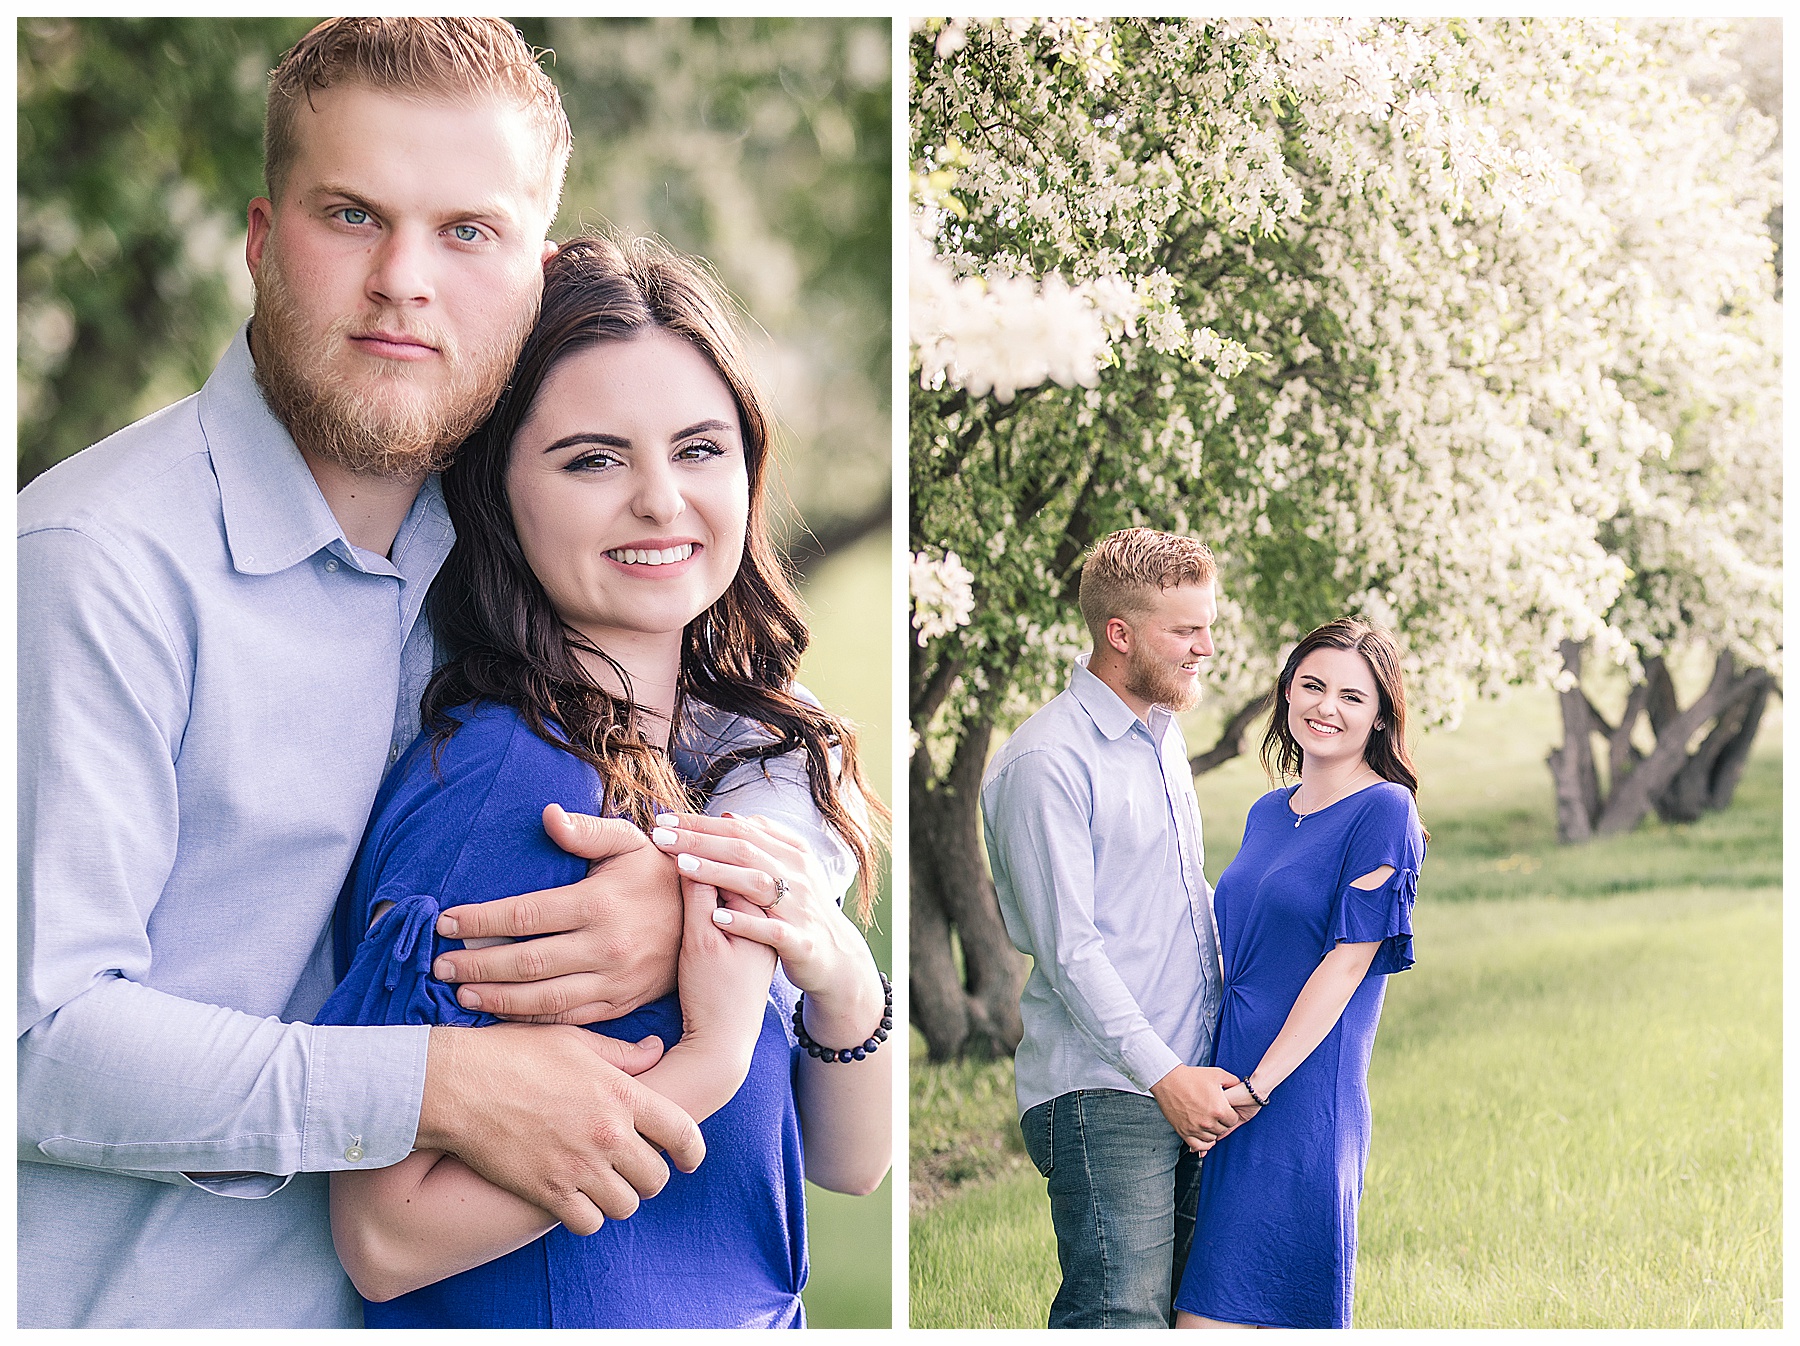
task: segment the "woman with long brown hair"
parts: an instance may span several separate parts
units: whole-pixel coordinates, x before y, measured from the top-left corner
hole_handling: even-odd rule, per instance
[[[542,310],[504,396],[442,480],[458,539],[430,596],[433,629],[446,657],[422,698],[424,731],[386,779],[339,913],[355,957],[319,1022],[490,1023],[429,976],[439,910],[578,880],[586,865],[548,842],[541,820],[559,809],[632,819],[679,859],[684,917],[677,993],[592,1028],[628,1042],[651,1036],[671,1046],[640,1079],[701,1121],[708,1157],[695,1174],[678,1174],[631,1218],[582,1238],[447,1155],[421,1151],[388,1170],[333,1175],[333,1236],[373,1326],[799,1326],[805,1266],[803,1177],[840,1190],[871,1191],[888,1168],[891,1056],[876,1053],[891,1024],[891,992],[804,841],[771,822],[697,811],[733,768],[801,771],[819,812],[858,860],[864,917],[874,888],[874,852],[851,730],[794,687],[807,632],[767,534],[765,494],[772,428],[721,291],[701,267],[645,240],[576,239],[548,261]],[[763,732],[688,776],[694,737],[729,714]],[[770,1003],[776,962],[802,996],[791,1017]]]
[[[1262,756],[1271,774],[1300,781],[1268,792],[1250,808],[1242,846],[1220,879],[1214,896],[1225,982],[1213,1063],[1240,1079],[1225,1093],[1241,1120],[1213,1146],[1202,1166],[1195,1236],[1176,1302],[1178,1327],[1239,1326],[1348,1327],[1351,1319],[1357,1214],[1367,1159],[1370,1118],[1366,1076],[1388,976],[1412,965],[1411,912],[1426,839],[1415,806],[1417,779],[1406,744],[1406,707],[1398,647],[1386,631],[1346,617],[1310,632],[1283,665]]]

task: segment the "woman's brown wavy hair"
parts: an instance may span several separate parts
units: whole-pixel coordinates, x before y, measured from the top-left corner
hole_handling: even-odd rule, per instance
[[[659,810],[697,806],[734,766],[804,752],[812,800],[858,858],[859,915],[866,923],[876,890],[876,842],[887,812],[864,782],[850,725],[790,691],[808,636],[795,593],[769,536],[765,496],[772,424],[722,288],[700,265],[651,240],[583,236],[566,243],[547,263],[542,307],[507,388],[487,420],[461,449],[441,480],[457,539],[428,598],[433,629],[447,656],[421,699],[423,722],[440,747],[459,726],[450,710],[481,699],[511,706],[538,736],[592,764],[604,782],[606,811],[648,828]],[[559,619],[518,544],[505,480],[511,445],[550,371],[568,354],[606,342],[627,340],[655,328],[681,336],[705,356],[732,392],[739,414],[750,488],[744,557],[728,590],[684,631],[672,743],[680,732],[683,704],[692,698],[762,725],[771,741],[724,754],[689,788],[681,782],[666,753],[648,743],[625,669]],[[626,689],[622,697],[603,690],[583,669],[577,650],[605,659]],[[852,786],[873,816],[872,826],[858,821],[845,801]]]
[[[1291,685],[1299,664],[1310,652],[1324,647],[1360,653],[1373,671],[1379,702],[1377,718],[1380,728],[1372,728],[1364,752],[1364,761],[1383,779],[1405,786],[1417,799],[1418,779],[1408,750],[1406,734],[1406,704],[1399,647],[1391,632],[1348,616],[1321,626],[1303,637],[1288,657],[1279,676],[1271,719],[1260,750],[1265,770],[1284,779],[1299,774],[1305,753],[1288,726]]]

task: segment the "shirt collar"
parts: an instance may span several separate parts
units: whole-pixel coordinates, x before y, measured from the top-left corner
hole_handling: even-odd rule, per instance
[[[235,569],[241,574],[264,575],[282,571],[342,538],[343,533],[286,428],[275,417],[256,382],[246,325],[240,329],[199,394],[199,418],[219,487],[227,540]]]
[[[246,324],[239,330],[199,394],[199,418],[219,488],[227,541],[235,570],[244,575],[266,575],[281,572],[327,547],[344,562],[370,572],[405,576],[423,564],[433,573],[452,541],[448,517],[435,478],[427,480],[401,528],[393,550],[396,566],[357,550],[349,543],[286,427],[273,415],[256,380]],[[424,550],[407,565],[401,560],[416,541]]]
[[[1106,738],[1116,742],[1140,722],[1135,712],[1102,680],[1088,669],[1090,654],[1085,653],[1077,657],[1071,679],[1070,691]],[[1160,743],[1164,729],[1172,717],[1171,712],[1163,706],[1152,706],[1148,721],[1148,731],[1153,740]]]

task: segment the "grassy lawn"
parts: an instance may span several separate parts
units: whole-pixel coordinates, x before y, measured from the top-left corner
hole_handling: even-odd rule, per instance
[[[1687,827],[1651,823],[1635,834],[1574,849],[1557,847],[1545,754],[1556,730],[1550,698],[1525,694],[1472,709],[1461,729],[1423,737],[1421,811],[1433,835],[1416,914],[1417,967],[1392,981],[1370,1079],[1376,1126],[1360,1227],[1358,1326],[1779,1326],[1781,1322],[1780,909],[1780,705],[1773,706],[1734,808]],[[926,1067],[915,1044],[912,1098],[911,1320],[915,1326],[1041,1326],[1058,1278],[1043,1184],[1024,1158],[1014,1123],[1010,1063]],[[1213,877],[1230,859],[1249,803],[1266,788],[1259,769],[1240,759],[1198,781]],[[1189,743],[1211,742],[1196,724]]]
[[[803,592],[813,642],[802,664],[801,681],[833,712],[848,716],[858,727],[863,769],[868,780],[885,798],[891,787],[891,627],[888,591],[891,560],[887,533],[883,531],[816,571]],[[810,1327],[885,1328],[891,1326],[892,1175],[874,1194],[858,1199],[807,1186],[810,1276],[803,1296]],[[868,937],[880,967],[892,973],[888,883],[886,878]]]

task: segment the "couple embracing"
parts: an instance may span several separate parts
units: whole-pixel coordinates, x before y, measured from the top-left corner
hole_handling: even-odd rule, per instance
[[[1177,714],[1197,703],[1200,661],[1213,653],[1217,568],[1208,548],[1192,539],[1136,527],[1101,539],[1082,568],[1078,600],[1095,648],[1076,662],[1068,689],[1023,723],[993,760],[981,789],[991,868],[1010,937],[1034,962],[1020,1003],[1024,1030],[1015,1065],[1025,1147],[1047,1182],[1063,1280],[1049,1314],[1050,1327],[1350,1326],[1357,1220],[1370,1128],[1366,1076],[1387,975],[1411,966],[1411,911],[1426,838],[1416,810],[1398,651],[1388,633],[1346,618],[1302,638],[1282,667],[1262,752],[1265,766],[1299,782],[1270,791],[1250,808],[1243,844],[1213,892],[1204,876],[1200,818]]]
[[[838,899],[855,875],[872,892],[874,845],[851,731],[793,682],[807,632],[766,530],[771,423],[725,298],[702,265],[642,240],[547,241],[571,145],[557,90],[517,32],[499,19],[334,19],[309,32],[270,76],[265,195],[250,203],[247,250],[257,308],[201,391],[47,472],[20,496],[19,1306],[23,1326],[670,1326],[801,1326],[806,1261],[802,1177],[842,1191],[872,1191],[888,1167],[891,991]]]

